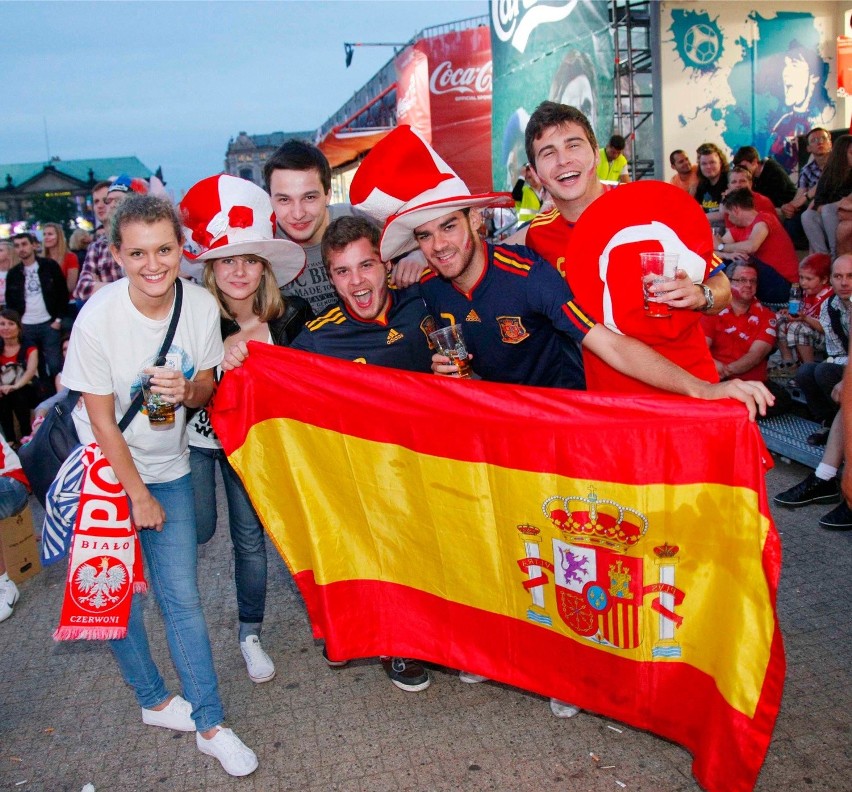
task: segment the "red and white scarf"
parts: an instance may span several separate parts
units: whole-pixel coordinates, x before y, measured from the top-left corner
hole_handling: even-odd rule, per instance
[[[59,625],[53,636],[55,640],[96,639],[120,639],[126,636],[133,593],[147,591],[142,562],[141,546],[131,517],[129,498],[97,444],[93,443],[83,449],[81,460],[84,469],[70,553],[68,573]]]

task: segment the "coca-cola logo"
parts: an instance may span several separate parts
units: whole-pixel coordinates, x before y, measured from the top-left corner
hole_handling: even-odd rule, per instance
[[[509,42],[522,54],[525,50],[530,36],[538,25],[559,21],[569,16],[577,4],[578,0],[566,0],[545,3],[538,0],[491,0],[491,11],[493,30],[501,42]]]
[[[430,78],[430,93],[438,95],[456,92],[464,94],[472,93],[491,94],[492,90],[492,65],[490,60],[484,65],[477,67],[471,66],[454,68],[452,61],[446,60],[435,68]]]

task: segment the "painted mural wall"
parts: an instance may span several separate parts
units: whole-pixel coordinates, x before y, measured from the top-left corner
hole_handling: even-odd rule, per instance
[[[682,148],[694,159],[695,148],[704,142],[714,142],[730,153],[743,145],[753,145],[765,156],[773,156],[789,171],[797,167],[799,155],[797,137],[816,125],[831,129],[849,126],[844,100],[838,101],[835,56],[835,38],[842,33],[842,8],[850,4],[812,0],[800,3],[663,2],[660,6],[660,61],[662,84],[667,86],[662,98],[663,151],[666,157],[671,150]],[[665,177],[672,174],[666,159]]]
[[[493,63],[492,140],[493,187],[497,190],[512,189],[527,158],[524,149],[524,133],[529,116],[542,101],[551,100],[573,105],[583,110],[589,118],[602,146],[613,131],[614,99],[613,76],[614,53],[613,38],[609,23],[609,0],[551,0],[539,3],[534,0],[490,0],[491,44]]]

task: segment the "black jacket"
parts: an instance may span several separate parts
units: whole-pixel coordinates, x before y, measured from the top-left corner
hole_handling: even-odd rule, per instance
[[[58,264],[51,259],[36,257],[36,261],[39,265],[38,272],[42,294],[47,310],[51,316],[51,320],[61,318],[67,309],[69,297],[65,278]],[[24,264],[20,263],[9,269],[6,281],[6,306],[18,312],[23,319],[26,308]]]
[[[315,318],[314,312],[307,301],[300,297],[294,295],[286,297],[282,295],[285,305],[285,313],[277,319],[271,320],[268,324],[274,344],[280,346],[288,346],[303,328],[306,322]],[[237,322],[229,318],[221,318],[221,331],[223,340],[229,336],[239,331],[239,326]]]

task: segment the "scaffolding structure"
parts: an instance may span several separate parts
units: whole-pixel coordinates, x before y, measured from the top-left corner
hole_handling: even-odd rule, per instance
[[[650,0],[611,0],[610,16],[615,54],[614,75],[615,97],[615,127],[630,143],[627,153],[632,181],[647,178],[659,178],[656,164],[659,158],[655,128],[654,65],[652,55],[656,26]]]

